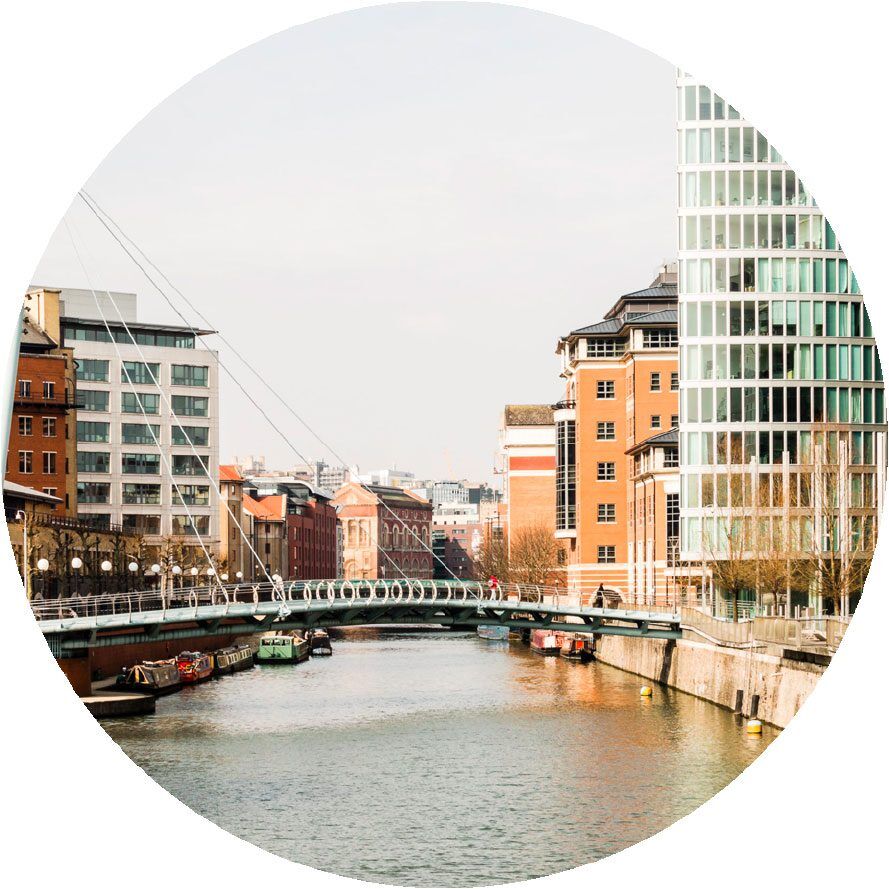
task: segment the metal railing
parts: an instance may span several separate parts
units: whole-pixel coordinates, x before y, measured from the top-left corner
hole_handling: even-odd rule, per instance
[[[685,629],[690,629],[720,644],[731,646],[743,646],[751,644],[754,640],[753,629],[753,621],[749,620],[733,621],[719,618],[705,611],[683,605],[681,609],[681,626]]]
[[[678,613],[666,606],[631,606],[623,602],[621,608],[596,608],[590,596],[562,588],[522,584],[502,584],[492,588],[482,581],[402,580],[325,580],[266,582],[212,585],[180,589],[158,589],[84,596],[79,595],[56,598],[35,597],[31,602],[32,613],[39,622],[116,615],[130,615],[160,612],[192,610],[205,606],[254,605],[277,602],[282,614],[294,606],[308,608],[335,604],[359,606],[371,604],[388,605],[407,604],[489,606],[507,606],[513,609],[543,607],[566,613],[594,614],[617,619],[626,614],[637,620],[678,621]]]

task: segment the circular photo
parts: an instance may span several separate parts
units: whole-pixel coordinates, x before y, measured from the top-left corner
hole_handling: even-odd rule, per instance
[[[541,877],[601,859],[651,836],[697,808],[737,777],[785,729],[829,665],[858,606],[874,550],[886,468],[886,412],[880,359],[859,283],[809,185],[741,109],[691,74],[600,30],[550,15],[482,3],[394,4],[322,19],[270,37],[220,62],[164,101],[121,141],[74,197],[23,294],[3,493],[8,530],[32,614],[75,694],[137,766],[197,813],[269,852],[335,874],[398,886],[471,887]]]

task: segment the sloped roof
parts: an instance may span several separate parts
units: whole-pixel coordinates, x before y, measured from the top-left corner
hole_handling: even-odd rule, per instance
[[[553,418],[552,407],[547,404],[507,404],[504,409],[504,421],[506,426],[548,426],[553,424]]]
[[[43,330],[26,319],[23,319],[20,337],[20,347],[22,351],[29,352],[37,351],[42,352],[48,351],[57,347],[57,343],[50,337]]]
[[[244,481],[244,477],[240,473],[236,465],[230,464],[224,464],[219,466],[219,477],[221,481]]]
[[[47,494],[43,492],[8,480],[3,480],[3,493],[21,499],[52,503],[59,503],[63,500],[56,496]]]
[[[650,313],[632,318],[627,323],[628,325],[637,326],[653,324],[665,324],[678,325],[678,311],[674,309],[669,309]]]
[[[673,427],[648,438],[638,443],[626,452],[629,454],[634,454],[650,447],[668,446],[678,446],[679,442],[679,433],[678,428]]]
[[[621,296],[620,300],[653,299],[678,297],[678,285],[674,282],[664,282],[636,291]]]
[[[606,334],[619,332],[623,326],[622,319],[614,318],[602,321],[571,331],[571,335],[594,334]]]
[[[284,510],[286,498],[284,495],[273,495],[257,500],[248,495],[244,495],[243,500],[243,508],[257,518],[264,521],[284,521]]]

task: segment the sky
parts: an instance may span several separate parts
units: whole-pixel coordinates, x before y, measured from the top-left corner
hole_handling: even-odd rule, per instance
[[[103,159],[85,187],[167,276],[341,458],[365,471],[393,466],[426,478],[493,480],[500,412],[506,403],[555,403],[563,394],[555,348],[560,336],[599,319],[620,294],[645,287],[676,253],[674,71],[666,61],[595,28],[539,12],[486,4],[446,3],[379,7],[333,16],[273,36],[218,63],[161,103]],[[221,456],[264,455],[268,466],[286,468],[306,457],[339,461],[272,398],[226,348],[211,338],[224,360],[283,430],[287,445],[229,380],[222,379],[220,400]],[[181,323],[78,200],[67,215],[85,248],[89,277],[102,289],[137,292],[141,321]],[[57,286],[88,286],[63,225],[58,227],[34,275],[34,282]]]

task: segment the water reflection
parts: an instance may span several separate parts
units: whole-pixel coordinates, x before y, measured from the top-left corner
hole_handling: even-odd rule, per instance
[[[156,715],[104,724],[109,733],[140,766],[189,806],[226,829],[273,852],[322,869],[362,879],[421,886],[470,886],[541,876],[582,864],[625,848],[684,816],[729,783],[772,739],[771,731],[752,743],[732,714],[692,697],[658,687],[652,700],[639,697],[639,677],[599,664],[583,665],[537,655],[521,645],[484,642],[473,635],[355,630],[338,636],[333,657],[293,666],[266,666],[159,700]]]

